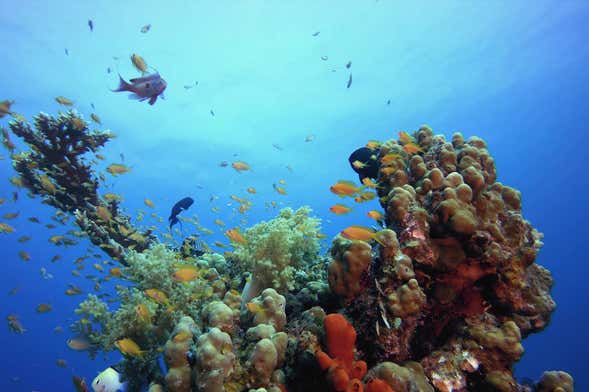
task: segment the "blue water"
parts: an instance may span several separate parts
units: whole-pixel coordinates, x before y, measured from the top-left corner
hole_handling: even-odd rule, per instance
[[[106,157],[100,168],[123,159],[133,172],[108,180],[112,191],[124,195],[123,208],[133,217],[148,197],[155,203],[155,212],[166,218],[172,203],[187,195],[196,199],[188,215],[197,214],[202,225],[215,231],[205,241],[225,240],[221,229],[212,222],[217,217],[231,226],[241,224],[229,195],[247,196],[254,204],[245,226],[273,217],[277,210],[266,208],[265,202],[277,201],[278,207],[308,205],[323,219],[323,230],[330,238],[349,224],[370,224],[365,211],[379,207],[376,201],[356,206],[351,215],[335,216],[327,209],[340,200],[327,189],[338,179],[357,179],[346,161],[349,153],[370,139],[384,140],[426,124],[449,137],[456,131],[485,138],[497,165],[500,181],[522,191],[524,216],[545,235],[545,245],[536,262],[550,269],[556,281],[552,294],[558,305],[547,330],[524,340],[526,353],[516,368],[519,377],[538,378],[544,370],[564,370],[575,376],[577,391],[589,391],[587,326],[589,260],[586,255],[588,208],[585,140],[589,121],[587,65],[589,61],[586,21],[589,16],[589,2],[452,2],[336,1],[215,1],[204,2],[74,1],[3,1],[0,14],[1,60],[0,99],[15,100],[14,110],[30,118],[39,111],[54,113],[61,109],[53,98],[67,96],[87,119],[93,111],[101,117],[104,126],[119,135],[102,152]],[[69,227],[46,228],[54,211],[20,190],[18,202],[0,205],[0,213],[21,212],[11,223],[18,232],[0,236],[0,258],[2,262],[0,303],[1,317],[17,313],[27,332],[18,336],[0,327],[0,340],[4,360],[0,372],[0,391],[70,391],[73,374],[92,379],[100,370],[119,359],[115,354],[91,360],[66,346],[74,309],[81,298],[63,294],[70,282],[93,293],[93,283],[82,277],[96,273],[89,259],[81,277],[73,277],[74,259],[85,254],[90,242],[82,239],[76,247],[57,247],[47,241],[48,236],[64,233]],[[138,76],[128,59],[133,52],[141,55],[169,82],[164,99],[151,106],[110,91],[118,85],[117,71],[126,79]],[[0,197],[10,199],[14,188],[7,180],[14,175],[6,151],[0,165]],[[250,163],[252,170],[241,174],[218,163],[238,159]],[[288,195],[278,195],[271,186],[284,178]],[[38,303],[52,303],[53,311],[43,314],[35,313]],[[25,263],[17,255],[23,249],[32,257]],[[43,266],[54,278],[44,280],[39,271]],[[16,240],[24,234],[33,238],[25,244]],[[29,216],[39,217],[43,225],[28,222]],[[142,35],[140,27],[149,23],[152,30]],[[67,360],[66,368],[56,366],[57,358]],[[345,88],[350,71],[354,77],[350,89]],[[257,195],[247,195],[246,187],[256,187]],[[104,284],[101,292],[112,291],[113,283]],[[56,253],[63,257],[56,264],[49,261]],[[57,325],[65,328],[63,333],[52,332]],[[16,286],[20,290],[12,296],[7,292]],[[89,31],[88,19],[93,19],[94,31]],[[304,142],[311,133],[316,139]]]

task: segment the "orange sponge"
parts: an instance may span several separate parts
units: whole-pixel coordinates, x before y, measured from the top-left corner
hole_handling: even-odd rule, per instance
[[[365,392],[395,392],[386,382],[380,379],[375,379],[366,384]]]

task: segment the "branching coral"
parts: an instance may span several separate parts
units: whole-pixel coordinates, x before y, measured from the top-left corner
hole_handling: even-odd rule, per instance
[[[30,150],[12,155],[13,165],[18,174],[23,185],[36,195],[42,195],[46,203],[62,211],[75,215],[77,224],[84,230],[94,244],[98,246],[115,259],[122,260],[125,249],[135,249],[139,251],[148,248],[154,239],[149,230],[141,234],[130,222],[130,219],[119,208],[117,200],[108,201],[100,197],[98,190],[99,182],[90,161],[83,155],[90,152],[96,153],[107,141],[116,136],[110,132],[90,131],[89,125],[74,111],[66,113],[60,113],[56,118],[42,112],[34,118],[34,130],[27,122],[14,120],[8,124],[14,134],[20,137],[30,146]]]

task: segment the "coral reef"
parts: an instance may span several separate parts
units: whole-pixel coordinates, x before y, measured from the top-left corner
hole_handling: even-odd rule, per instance
[[[71,329],[88,343],[90,356],[117,348],[125,355],[118,367],[129,382],[129,391],[148,390],[226,392],[249,391],[343,391],[396,392],[527,391],[513,377],[513,366],[523,355],[522,339],[545,328],[556,305],[549,294],[553,282],[549,271],[534,263],[543,237],[523,216],[520,192],[498,182],[494,162],[483,139],[454,134],[450,142],[425,126],[412,134],[401,133],[399,139],[386,141],[375,154],[380,162],[376,188],[383,211],[385,228],[377,232],[378,243],[334,237],[328,259],[319,255],[319,220],[310,216],[310,208],[283,209],[275,219],[254,225],[242,234],[230,232],[235,250],[222,256],[205,250],[195,252],[190,237],[176,251],[156,241],[150,232],[140,233],[120,210],[117,199],[106,200],[98,194],[98,181],[82,154],[99,150],[113,135],[89,131],[87,125],[74,111],[54,118],[43,113],[35,118],[35,131],[25,122],[12,121],[9,128],[31,146],[31,151],[11,155],[22,184],[54,207],[76,216],[77,222],[95,244],[124,265],[119,271],[129,284],[116,287],[119,305],[113,309],[99,298],[90,294],[75,310],[80,317]],[[533,388],[537,391],[573,391],[573,379],[565,372],[545,372]],[[13,332],[25,332],[15,315],[8,323]],[[163,354],[166,370],[159,367],[158,360]],[[130,344],[133,350],[124,349],[120,342]]]

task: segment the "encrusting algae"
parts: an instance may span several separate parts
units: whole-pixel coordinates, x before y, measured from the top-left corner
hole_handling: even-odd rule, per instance
[[[413,133],[401,133],[398,140],[368,143],[379,163],[377,179],[364,178],[362,186],[341,180],[330,189],[339,196],[370,200],[366,187],[375,190],[383,212],[374,210],[368,215],[382,224],[382,230],[351,225],[333,239],[328,258],[320,257],[320,220],[311,216],[310,208],[282,209],[276,218],[241,231],[237,228],[226,230],[234,248],[224,256],[185,245],[175,250],[157,240],[150,230],[138,230],[118,206],[122,199],[99,195],[99,180],[92,166],[81,157],[89,151],[95,153],[113,136],[109,132],[89,131],[88,126],[77,127],[79,115],[74,111],[53,117],[43,113],[35,117],[35,131],[24,121],[12,120],[8,127],[32,149],[11,155],[20,183],[46,203],[72,216],[85,235],[121,265],[108,270],[110,278],[126,280],[129,284],[116,286],[118,306],[112,306],[92,293],[75,310],[80,319],[71,328],[92,358],[99,351],[119,350],[125,355],[117,366],[130,390],[232,392],[366,391],[370,392],[531,391],[530,387],[517,384],[512,367],[523,356],[522,338],[543,330],[556,306],[550,295],[551,273],[534,262],[543,236],[522,217],[520,192],[498,182],[494,162],[483,139],[454,134],[450,142],[425,126]],[[565,372],[545,372],[533,389],[537,391],[573,391],[573,379]],[[8,317],[9,328],[17,334],[25,331],[15,314]],[[233,162],[234,170],[249,170],[244,162]],[[121,174],[126,170],[111,164],[111,174]],[[4,222],[0,228],[6,234],[15,230]],[[157,363],[163,355],[165,369]]]

